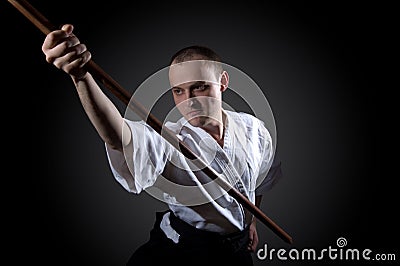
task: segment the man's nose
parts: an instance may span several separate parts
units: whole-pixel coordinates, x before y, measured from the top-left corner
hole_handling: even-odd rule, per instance
[[[193,107],[195,105],[194,100],[195,102],[195,98],[194,97],[190,97],[187,99],[187,103],[188,107]]]
[[[196,109],[200,109],[200,103],[196,97],[191,97],[187,99],[187,104],[189,108]]]
[[[188,90],[186,97],[187,97],[187,104],[190,108],[194,103],[195,99],[195,96],[192,90]]]

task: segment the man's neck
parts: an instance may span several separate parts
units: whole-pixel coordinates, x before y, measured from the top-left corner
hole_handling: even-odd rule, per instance
[[[220,115],[218,119],[211,119],[209,123],[207,123],[203,126],[201,128],[211,135],[217,142],[221,147],[223,146],[225,129],[226,125],[226,114],[225,112],[221,110]]]

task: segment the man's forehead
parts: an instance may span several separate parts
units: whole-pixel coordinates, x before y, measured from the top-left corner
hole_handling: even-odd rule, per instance
[[[194,82],[198,81],[202,81],[215,83],[218,82],[218,78],[216,74],[215,67],[215,62],[206,60],[194,60],[192,61],[187,61],[180,63],[173,64],[169,68],[169,78],[171,87],[176,87],[180,85]]]

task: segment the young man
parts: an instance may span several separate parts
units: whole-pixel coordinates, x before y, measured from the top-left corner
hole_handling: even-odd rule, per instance
[[[255,218],[211,179],[168,143],[163,137],[142,121],[131,121],[123,117],[116,107],[104,93],[84,66],[91,59],[91,54],[73,33],[73,25],[67,24],[60,30],[55,30],[46,36],[42,48],[48,62],[63,70],[72,78],[85,111],[105,144],[111,169],[116,179],[126,190],[137,194],[148,188],[156,187],[162,191],[170,210],[157,214],[156,221],[148,242],[135,251],[127,265],[152,265],[159,262],[169,265],[199,265],[207,264],[253,265],[251,253],[256,249],[258,242]],[[273,151],[271,135],[261,121],[252,115],[225,110],[222,106],[222,93],[228,88],[229,75],[222,67],[220,57],[209,48],[200,46],[190,46],[178,51],[171,59],[169,71],[170,87],[176,107],[183,117],[176,122],[170,122],[165,125],[170,130],[251,201],[259,206],[263,190],[270,188],[275,182],[280,172],[280,164],[275,164],[270,171],[273,160]],[[257,180],[264,179],[259,187]]]

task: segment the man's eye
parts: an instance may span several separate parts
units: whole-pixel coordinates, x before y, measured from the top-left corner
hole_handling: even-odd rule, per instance
[[[180,89],[174,89],[173,92],[174,94],[178,95],[182,94],[182,90]]]
[[[193,90],[196,91],[202,91],[206,90],[209,86],[210,85],[207,85],[203,84],[205,85],[200,85],[194,88]]]

